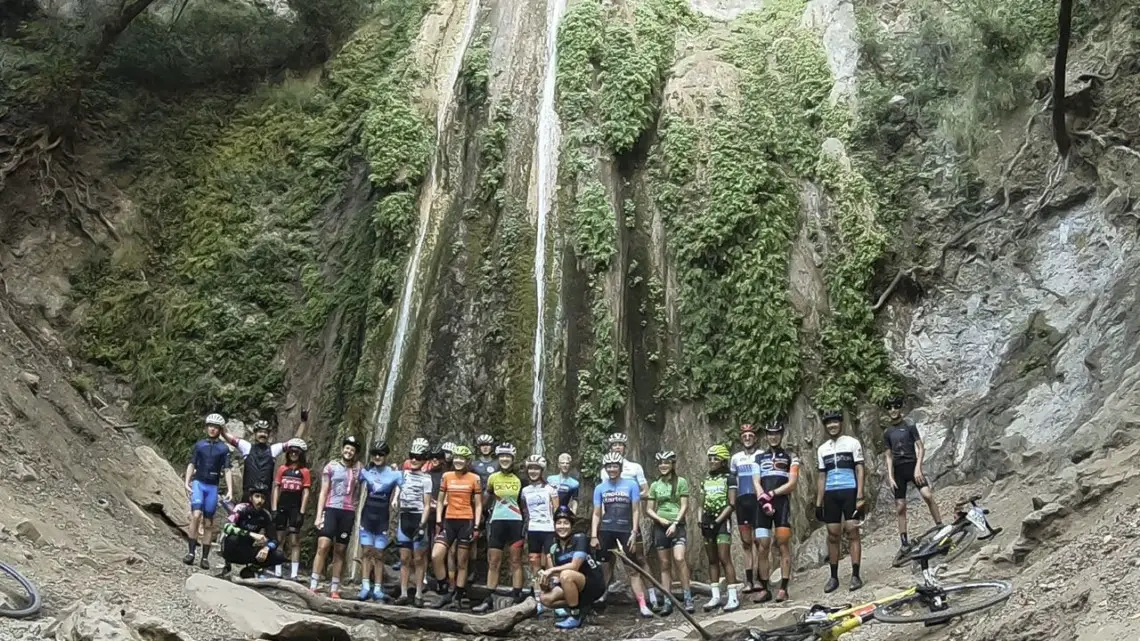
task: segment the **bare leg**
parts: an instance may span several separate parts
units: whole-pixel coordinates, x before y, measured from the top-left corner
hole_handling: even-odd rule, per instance
[[[660,578],[662,586],[670,589],[672,585],[670,558],[670,550],[664,549],[657,549],[656,554],[660,568]]]
[[[849,545],[851,561],[855,566],[861,562],[861,538],[860,529],[855,523],[850,521],[845,524],[845,528]],[[838,548],[836,551],[836,563],[838,559]]]
[[[523,545],[515,545],[509,548],[509,561],[511,569],[512,579],[512,588],[517,589],[521,589],[523,585],[523,581],[524,577],[522,559]]]
[[[718,544],[720,563],[724,570],[725,577],[727,582],[730,586],[737,582],[737,578],[731,556],[731,544]]]
[[[827,531],[828,553],[829,563],[835,566],[839,562],[841,539],[841,524],[826,524]]]
[[[568,608],[573,609],[579,607],[580,592],[585,586],[585,576],[578,572],[571,570],[564,570],[559,575],[559,579],[562,589],[562,595],[567,604]]]
[[[771,541],[770,537],[756,538],[756,556],[757,576],[763,586],[770,579],[771,567],[770,561]]]
[[[744,567],[750,570],[755,567],[754,550],[754,533],[751,526],[741,525],[739,530],[744,558]],[[749,584],[748,588],[753,587]]]
[[[470,550],[468,546],[460,544],[458,547],[457,558],[456,587],[466,587],[468,570],[469,556]]]
[[[317,547],[312,566],[312,575],[310,579],[310,590],[316,590],[318,580],[324,573],[326,566],[328,555],[332,545],[331,539],[326,537],[319,537]]]
[[[906,535],[908,531],[907,504],[905,499],[901,500],[895,500],[899,535]]]
[[[487,559],[488,564],[487,587],[493,592],[499,583],[503,553],[501,549],[488,548]]]
[[[413,551],[408,548],[400,548],[400,559],[401,563],[400,572],[400,584],[401,596],[407,596],[409,580],[414,569],[417,573],[419,569],[418,564],[413,568]]]
[[[435,576],[439,580],[443,580],[448,577],[447,570],[447,561],[449,554],[449,544],[442,542],[435,542],[432,552],[432,559]]]
[[[424,582],[428,562],[427,555],[427,547],[412,552],[415,566],[415,586],[417,590],[422,589]]]
[[[776,534],[776,541],[781,559],[780,564],[781,570],[782,586],[791,579],[792,564],[791,535],[791,528],[778,528]]]
[[[938,504],[934,499],[932,489],[928,486],[927,486],[920,489],[920,495],[926,503],[930,511],[932,517],[935,523],[941,523],[942,521]]]
[[[682,589],[685,593],[689,593],[691,588],[690,581],[690,574],[686,557],[686,547],[679,545],[673,547],[673,566],[679,577]],[[671,588],[671,583],[663,583],[666,587]]]
[[[337,543],[333,547],[333,553],[332,568],[330,582],[334,583],[339,587],[341,577],[344,563],[344,557],[346,549],[346,545]]]
[[[705,543],[705,548],[711,585],[718,585],[720,576],[720,566],[719,553],[715,541],[709,541]]]

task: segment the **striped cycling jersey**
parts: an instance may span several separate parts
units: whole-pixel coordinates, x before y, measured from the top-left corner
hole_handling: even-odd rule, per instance
[[[864,458],[861,445],[857,439],[847,435],[842,435],[837,438],[824,442],[817,450],[818,471],[826,474],[825,491],[857,489],[857,483],[856,466],[864,463]]]
[[[753,483],[752,478],[758,474],[759,467],[756,461],[757,452],[739,451],[731,457],[729,471],[737,477],[738,495],[755,495],[755,490]]]

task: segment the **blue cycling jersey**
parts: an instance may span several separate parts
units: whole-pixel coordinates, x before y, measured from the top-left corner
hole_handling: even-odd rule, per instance
[[[219,439],[202,439],[195,444],[191,453],[191,462],[195,470],[192,479],[208,485],[218,485],[220,477],[223,471],[231,468],[229,447]]]
[[[857,490],[857,467],[863,464],[864,458],[861,445],[857,439],[846,435],[841,435],[837,438],[829,440],[820,445],[817,450],[818,471],[825,474],[825,491],[850,490]]]
[[[362,524],[366,521],[371,525],[383,523],[383,529],[387,528],[390,513],[391,499],[395,488],[403,486],[405,476],[401,472],[394,470],[387,466],[378,466],[370,465],[360,473],[360,483],[365,486],[367,492],[362,517]]]
[[[634,511],[640,500],[640,489],[636,481],[622,478],[615,481],[608,480],[601,483],[595,488],[593,498],[594,506],[602,506],[602,514],[599,531],[622,533],[627,534],[632,531],[632,520]]]
[[[574,477],[558,474],[547,477],[547,483],[557,488],[560,507],[569,506],[571,501],[578,498],[580,487],[579,481]]]

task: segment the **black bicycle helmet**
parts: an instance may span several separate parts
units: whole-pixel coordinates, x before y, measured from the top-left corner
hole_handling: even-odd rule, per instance
[[[889,409],[892,408],[902,408],[904,404],[904,397],[900,395],[896,395],[889,398],[885,401],[884,406]]]
[[[248,496],[251,496],[255,494],[262,494],[264,498],[268,499],[269,493],[269,488],[263,483],[255,483],[248,491]]]
[[[358,452],[360,448],[358,439],[351,435],[346,437],[342,441],[342,447],[348,445],[352,445]]]
[[[572,526],[575,521],[576,517],[573,511],[568,506],[562,505],[555,512],[553,521],[557,522],[559,520],[569,520]]]
[[[785,431],[785,424],[781,421],[777,420],[767,423],[765,426],[765,432],[774,434],[777,433],[781,433]]]
[[[388,444],[383,441],[375,441],[370,450],[370,456],[388,456],[390,449]]]
[[[840,409],[829,409],[821,412],[821,420],[825,423],[836,421],[842,422],[843,418],[843,411]]]

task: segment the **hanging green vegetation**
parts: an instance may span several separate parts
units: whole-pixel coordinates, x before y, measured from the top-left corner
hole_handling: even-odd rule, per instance
[[[149,169],[132,192],[141,209],[150,212],[157,252],[140,260],[112,260],[94,267],[78,291],[92,303],[78,337],[84,355],[127,376],[134,384],[133,412],[145,431],[168,451],[179,451],[196,435],[197,415],[211,410],[241,417],[274,411],[284,378],[283,348],[292,338],[315,334],[339,308],[343,327],[374,331],[391,303],[412,228],[410,202],[431,145],[427,122],[409,103],[404,58],[428,3],[423,0],[398,0],[387,4],[385,19],[361,29],[328,66],[326,82],[312,90],[287,94],[270,89],[239,104],[223,126],[209,106],[177,123],[166,122],[143,149]],[[367,159],[375,189],[388,196],[362,214],[371,225],[346,224],[352,232],[348,253],[316,229],[349,179],[352,157]],[[361,392],[357,358],[376,356],[345,345],[353,338],[341,331],[342,352],[358,352],[342,362],[338,380]],[[330,283],[320,265],[341,265],[348,279]],[[341,397],[321,419],[339,422],[348,403]],[[350,427],[364,433],[362,412]]]

